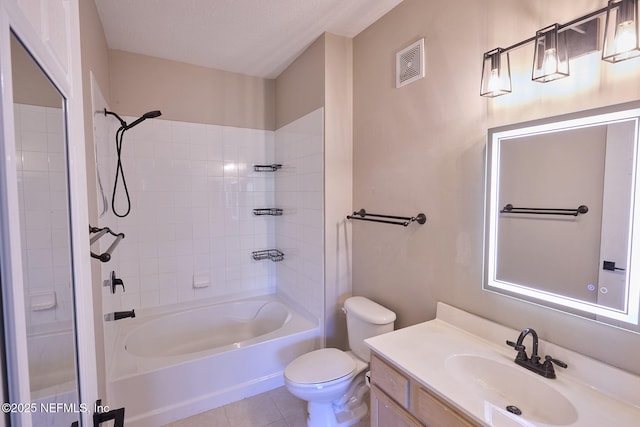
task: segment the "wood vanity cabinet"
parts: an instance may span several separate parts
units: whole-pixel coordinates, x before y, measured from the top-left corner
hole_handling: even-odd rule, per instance
[[[372,352],[371,359],[371,427],[474,427],[480,425],[469,419],[452,407],[423,387],[415,380],[397,370],[376,353]]]

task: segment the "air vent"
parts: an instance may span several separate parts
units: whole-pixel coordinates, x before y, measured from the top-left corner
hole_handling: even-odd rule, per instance
[[[396,87],[398,88],[424,77],[425,76],[424,57],[424,38],[422,38],[396,54]]]

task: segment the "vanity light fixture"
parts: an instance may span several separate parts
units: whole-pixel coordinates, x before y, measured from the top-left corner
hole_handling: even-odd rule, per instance
[[[511,82],[509,54],[504,52],[503,48],[497,48],[484,54],[483,68],[482,73],[481,96],[494,97],[510,93],[512,89]]]
[[[509,67],[509,52],[534,41],[534,57],[532,73],[532,80],[540,82],[548,82],[569,76],[569,59],[581,55],[598,50],[598,27],[599,15],[607,14],[603,45],[602,60],[614,63],[640,56],[640,31],[638,9],[638,0],[609,0],[607,6],[563,24],[554,24],[540,30],[532,37],[505,48],[497,48],[484,53],[481,86],[481,96],[494,97],[511,92],[511,79]]]
[[[602,59],[613,63],[632,58],[640,55],[640,45],[638,35],[638,4],[637,0],[622,0],[617,2],[610,0],[608,4],[606,18],[605,35]]]
[[[567,48],[567,31],[559,32],[559,24],[554,24],[536,32],[534,44],[534,55],[532,77],[532,81],[543,82],[547,82],[569,76],[569,64]]]

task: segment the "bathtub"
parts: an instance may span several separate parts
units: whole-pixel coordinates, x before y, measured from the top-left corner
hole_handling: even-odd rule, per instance
[[[28,360],[30,379],[31,403],[35,403],[38,407],[53,403],[78,404],[78,395],[76,389],[75,348],[74,338],[70,323],[38,325],[32,328],[27,337],[28,353]],[[72,422],[77,420],[78,416],[71,412],[48,413],[41,411],[36,411],[32,416],[34,426],[68,427]]]
[[[113,408],[125,407],[126,425],[130,427],[158,426],[284,385],[281,371],[291,360],[318,347],[320,340],[320,329],[317,322],[312,321],[275,296],[262,296],[232,302],[203,304],[199,302],[145,311],[136,309],[136,318],[117,321],[118,330],[110,369],[108,389],[108,405]]]

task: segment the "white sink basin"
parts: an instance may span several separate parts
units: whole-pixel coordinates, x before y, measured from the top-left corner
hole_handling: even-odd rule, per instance
[[[569,425],[576,422],[578,415],[575,407],[564,395],[551,386],[552,379],[545,379],[515,364],[508,364],[482,356],[467,354],[456,354],[446,359],[445,366],[448,373],[460,382],[462,386],[470,388],[475,393],[495,407],[505,409],[514,406],[521,411],[519,418],[509,417],[513,419],[519,419],[552,425]]]
[[[515,352],[505,345],[505,340],[517,337],[520,331],[503,326],[439,302],[436,319],[367,339],[367,345],[425,389],[437,395],[453,408],[469,417],[478,425],[489,427],[640,427],[640,376],[631,374],[543,340],[539,340],[539,354],[552,354],[568,364],[566,369],[556,368],[557,379],[544,378],[514,363]],[[518,410],[508,411],[508,406],[515,406],[521,411],[520,415],[513,414]]]

